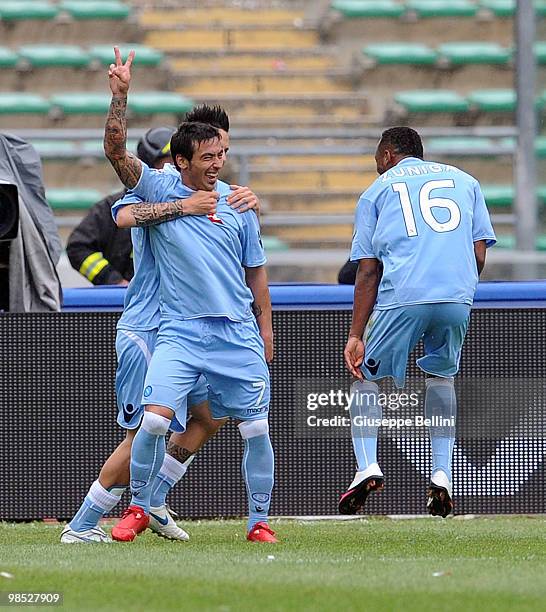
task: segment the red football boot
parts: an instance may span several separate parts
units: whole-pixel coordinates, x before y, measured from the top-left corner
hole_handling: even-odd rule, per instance
[[[261,521],[255,524],[247,534],[247,541],[258,542],[277,543],[278,541],[275,536],[275,533],[269,526],[266,522]]]
[[[145,514],[143,509],[138,506],[129,506],[123,514],[119,522],[112,528],[112,539],[117,541],[130,542],[134,540],[136,536],[146,530],[149,524],[149,515]]]

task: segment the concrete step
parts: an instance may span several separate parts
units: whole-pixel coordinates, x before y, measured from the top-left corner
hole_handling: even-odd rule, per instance
[[[184,30],[168,30],[150,31],[145,35],[143,43],[162,51],[193,51],[197,49],[205,51],[225,49],[254,50],[291,48],[296,49],[308,49],[319,45],[319,38],[316,30],[300,30],[292,28],[266,28],[260,29],[255,27],[231,29],[221,29],[192,27]]]
[[[208,74],[220,73],[228,71],[232,74],[282,74],[292,71],[297,71],[311,73],[317,72],[321,73],[336,69],[338,65],[336,56],[330,49],[318,52],[314,49],[294,52],[280,49],[269,53],[259,52],[252,53],[244,52],[231,52],[225,53],[219,52],[177,55],[171,57],[170,65],[173,72],[176,76],[193,76],[204,71]]]
[[[188,96],[201,95],[216,96],[235,94],[306,94],[319,94],[348,92],[352,91],[352,87],[348,80],[337,79],[332,76],[310,75],[291,75],[279,74],[271,76],[256,75],[252,76],[234,76],[221,74],[217,76],[208,75],[182,78],[177,80],[178,89]]]
[[[244,25],[261,26],[265,23],[269,26],[288,27],[301,26],[303,22],[305,13],[301,10],[282,9],[259,9],[228,7],[190,8],[184,10],[152,9],[143,10],[139,18],[139,23],[141,27],[149,29],[157,29],[161,28],[172,29],[174,24],[189,25],[196,25],[205,27],[212,26],[230,27]]]
[[[351,123],[360,127],[377,124],[379,117],[370,115],[368,94],[343,92],[342,93],[292,94],[280,94],[208,95],[192,94],[192,99],[197,103],[220,104],[229,112],[232,124],[240,128],[261,127],[274,127],[285,128],[291,126],[305,127]]]
[[[263,194],[267,193],[274,194],[281,184],[280,192],[285,193],[289,192],[298,193],[307,190],[341,190],[361,192],[377,178],[377,174],[373,172],[349,171],[345,169],[341,169],[334,171],[323,171],[319,170],[307,171],[290,170],[272,172],[250,171],[249,184],[257,193]]]

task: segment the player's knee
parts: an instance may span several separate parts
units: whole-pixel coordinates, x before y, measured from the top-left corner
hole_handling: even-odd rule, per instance
[[[223,419],[214,419],[211,414],[208,406],[208,402],[204,402],[192,408],[191,411],[192,420],[196,423],[198,423],[201,428],[209,437],[213,435],[227,422],[227,418]]]
[[[153,435],[162,436],[166,435],[168,431],[170,424],[171,420],[163,416],[156,414],[152,412],[146,411],[144,414],[141,425],[142,429]]]
[[[238,426],[240,434],[243,439],[247,439],[252,438],[259,436],[266,435],[269,433],[269,425],[267,419],[258,419],[260,420],[245,421],[241,422]]]

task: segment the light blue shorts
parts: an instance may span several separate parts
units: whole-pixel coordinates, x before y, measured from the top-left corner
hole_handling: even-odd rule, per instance
[[[455,303],[432,303],[406,306],[385,310],[376,310],[372,313],[364,336],[365,348],[365,357],[361,369],[366,380],[377,380],[387,377],[392,377],[399,388],[404,387],[407,362],[410,354],[420,340],[424,342],[424,356],[417,360],[418,367],[427,373],[442,377],[454,377],[458,371],[461,351],[468,325],[470,314],[470,305]]]
[[[143,413],[144,407],[141,400],[146,374],[156,343],[157,331],[134,331],[118,329],[116,336],[117,370],[115,383],[118,409],[117,424],[126,429],[134,429],[139,426]],[[208,391],[205,378],[200,377],[188,396],[187,401],[189,407],[196,405],[208,399]],[[183,431],[184,429],[174,418],[170,428],[174,431]]]
[[[156,405],[168,407],[174,411],[179,422],[184,425],[186,421],[186,397],[202,374],[208,381],[210,408],[213,418],[231,417],[241,420],[267,418],[270,400],[270,383],[269,372],[264,353],[264,346],[255,320],[235,323],[226,318],[207,317],[189,320],[165,320],[161,322],[155,350],[147,373],[142,401],[146,405]]]

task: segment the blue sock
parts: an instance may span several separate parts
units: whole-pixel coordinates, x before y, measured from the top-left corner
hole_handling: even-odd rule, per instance
[[[457,407],[453,378],[426,378],[425,413],[426,418],[432,420],[432,424],[429,429],[432,453],[432,474],[439,469],[445,472],[450,482],[452,481],[452,456],[455,439],[455,425],[450,424],[451,420],[455,423]]]
[[[379,404],[378,397],[379,389],[376,383],[369,381],[357,381],[351,385],[351,401],[350,408],[352,441],[359,471],[363,471],[371,465],[377,462],[377,448],[378,426],[369,424],[370,420],[382,419],[382,408]]]
[[[155,479],[160,470],[165,454],[165,437],[171,420],[154,413],[145,412],[140,428],[135,437],[132,444],[130,469],[131,479],[131,489],[132,495],[131,504],[141,507],[145,513],[149,515],[151,494]]]
[[[261,521],[267,522],[274,479],[274,454],[269,435],[268,422],[262,419],[255,421],[247,421],[239,424],[239,430],[244,440],[245,448],[242,463],[242,472],[247,490],[249,509],[249,515],[247,529],[249,530],[257,523]]]
[[[182,478],[195,455],[191,455],[184,463],[181,463],[169,454],[165,454],[164,460],[160,470],[156,477],[152,490],[150,506],[155,508],[165,506],[167,495],[173,486]]]
[[[114,508],[121,498],[121,494],[117,495],[107,490],[96,480],[91,486],[80,508],[70,522],[70,528],[75,531],[79,532],[95,528],[102,517]]]

